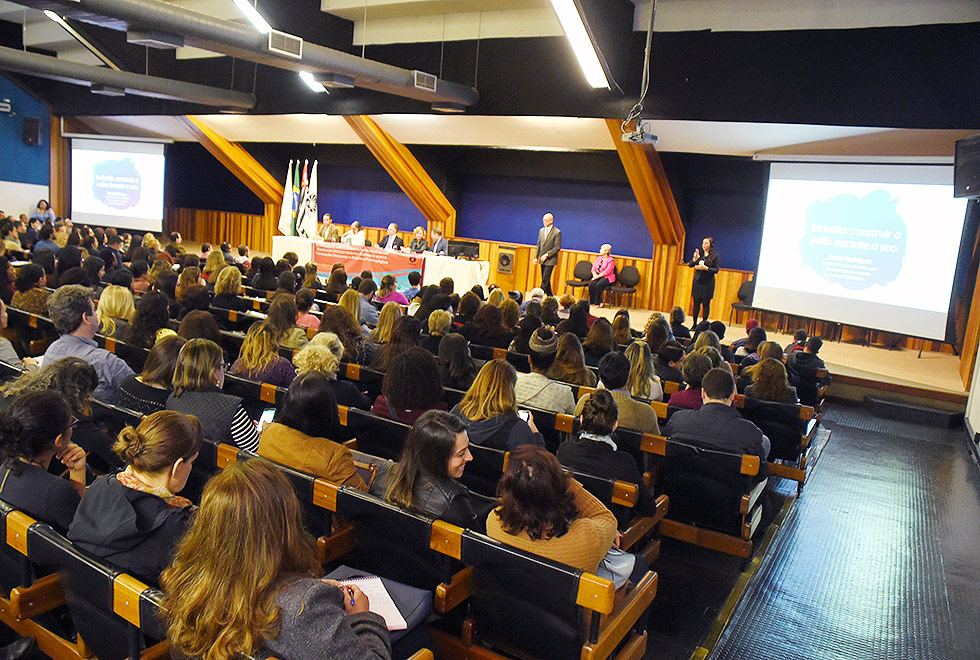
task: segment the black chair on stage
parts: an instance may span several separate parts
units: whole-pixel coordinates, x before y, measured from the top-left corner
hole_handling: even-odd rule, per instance
[[[572,289],[579,288],[587,288],[592,278],[592,264],[586,260],[581,260],[576,263],[573,272],[574,279],[566,280],[566,286]]]
[[[615,304],[619,305],[620,296],[627,295],[627,306],[631,305],[636,292],[636,287],[641,278],[639,271],[635,266],[630,265],[625,267],[617,276],[616,282],[606,289],[605,292],[612,295]]]
[[[750,311],[754,308],[752,306],[754,295],[755,279],[744,281],[740,286],[737,293],[737,302],[732,303],[729,325],[731,325],[733,320],[738,313]]]

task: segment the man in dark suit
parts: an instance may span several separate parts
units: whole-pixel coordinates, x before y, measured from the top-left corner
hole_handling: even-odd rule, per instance
[[[541,263],[542,281],[541,287],[548,296],[552,296],[551,275],[558,262],[558,254],[561,249],[561,230],[554,226],[554,217],[552,213],[546,213],[542,219],[543,226],[539,231],[536,256],[532,263]]]
[[[404,245],[402,238],[397,235],[398,227],[394,222],[388,225],[386,236],[379,241],[378,246],[383,249],[396,250],[401,249]]]
[[[434,228],[430,231],[432,242],[432,246],[431,250],[435,255],[448,256],[448,240],[443,237],[443,233],[439,228]]]
[[[673,439],[707,448],[737,453],[757,455],[760,459],[760,471],[756,481],[767,477],[767,459],[770,448],[770,441],[754,423],[742,418],[739,412],[731,405],[735,396],[735,382],[730,372],[725,369],[716,368],[709,371],[702,380],[702,407],[698,410],[679,410],[672,415],[663,430],[664,435]]]

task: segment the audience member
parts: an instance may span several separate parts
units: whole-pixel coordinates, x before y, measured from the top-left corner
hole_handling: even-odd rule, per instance
[[[158,411],[144,418],[136,428],[126,427],[120,434],[115,449],[127,466],[123,472],[106,475],[95,480],[82,498],[68,532],[68,538],[82,550],[117,566],[122,570],[150,584],[156,584],[160,573],[170,562],[177,543],[186,530],[193,507],[190,501],[177,495],[185,485],[204,438],[200,422],[193,416],[171,411]]]
[[[345,355],[349,362],[362,365],[369,364],[374,357],[375,349],[364,337],[359,327],[351,317],[350,312],[339,305],[330,305],[323,312],[319,329],[320,333],[327,332],[334,333],[340,340],[344,347]]]
[[[160,336],[175,334],[168,326],[169,320],[169,302],[167,296],[159,291],[149,291],[139,298],[135,306],[135,316],[123,338],[126,343],[141,348],[151,348]]]
[[[613,335],[613,331],[611,323],[607,319],[603,318],[597,320],[592,326],[582,344],[587,366],[597,366],[602,357],[615,349],[616,345]]]
[[[431,410],[422,414],[412,427],[397,463],[387,462],[382,464],[371,488],[372,493],[408,510],[462,527],[482,530],[487,510],[482,511],[484,521],[475,510],[469,491],[460,481],[467,463],[472,460],[466,428],[459,418],[446,412]]]
[[[418,271],[413,271],[408,274],[407,278],[410,286],[402,292],[402,295],[410,302],[416,297],[420,289],[421,275]]]
[[[671,311],[670,316],[670,329],[673,336],[677,339],[691,339],[691,334],[688,328],[684,325],[686,321],[686,316],[683,308],[679,306],[675,306]]]
[[[408,424],[413,424],[422,413],[429,409],[446,410],[446,404],[442,399],[443,391],[435,358],[423,349],[415,347],[396,355],[389,363],[382,385],[382,392],[375,401],[371,409],[374,414]]]
[[[583,301],[579,301],[571,306],[568,318],[560,323],[557,327],[557,332],[561,335],[567,333],[571,333],[577,336],[580,340],[584,340],[587,336],[589,331],[588,315],[588,305]]]
[[[711,362],[707,356],[699,353],[692,353],[684,359],[682,370],[684,381],[687,385],[686,389],[673,393],[668,401],[668,405],[677,407],[698,410],[702,404],[702,380],[707,372],[712,369]]]
[[[753,329],[759,327],[759,323],[757,319],[751,318],[746,321],[745,326],[746,337],[741,338],[736,340],[731,343],[730,347],[732,351],[737,353],[738,349],[748,341],[749,336]]]
[[[277,409],[273,423],[264,429],[260,437],[258,452],[260,456],[308,474],[313,474],[335,484],[351,486],[361,490],[367,490],[367,486],[356,470],[350,450],[337,442],[342,440],[342,428],[339,421],[337,405],[328,376],[312,370],[300,375],[293,381],[281,406]]]
[[[206,487],[199,512],[161,581],[167,596],[163,604],[169,615],[168,638],[174,651],[184,657],[232,660],[248,657],[309,657],[313,648],[321,658],[391,658],[389,635],[383,618],[369,611],[368,599],[357,586],[341,588],[335,583],[316,579],[322,570],[316,558],[316,543],[304,527],[300,507],[291,486],[282,473],[267,461],[252,460],[233,464],[214,477]],[[228,550],[214,553],[213,539],[221,537]]]
[[[630,373],[630,362],[622,352],[614,351],[604,356],[599,365],[600,386],[610,392],[618,407],[618,426],[643,433],[659,434],[659,426],[656,413],[650,405],[634,400],[626,389]],[[592,394],[585,394],[579,400],[574,412],[579,417]]]
[[[348,289],[347,282],[347,274],[343,269],[339,269],[331,272],[331,273],[326,286],[326,291],[327,295],[339,297]]]
[[[224,266],[214,278],[214,297],[211,303],[213,307],[244,312],[250,311],[252,307],[249,301],[241,297],[242,277],[240,271],[235,266]]]
[[[530,367],[530,373],[518,373],[515,388],[515,399],[517,404],[556,413],[571,414],[576,406],[571,388],[567,385],[553,381],[546,374],[555,361],[559,340],[553,329],[549,327],[541,327],[534,331],[528,342],[528,360]]]
[[[53,527],[62,534],[66,532],[73,518],[86,482],[86,452],[72,441],[72,432],[76,421],[68,402],[57,391],[43,390],[21,394],[14,400],[9,410],[0,414],[0,455],[3,461],[4,473],[0,497],[4,502]],[[69,468],[70,480],[62,479],[48,471],[53,458]]]
[[[461,402],[453,408],[452,413],[462,419],[467,428],[469,438],[472,443],[504,451],[513,450],[522,445],[528,444],[544,446],[543,438],[534,425],[533,417],[528,414],[526,420],[517,414],[515,388],[517,378],[515,369],[504,360],[496,359],[487,362],[482,368]]]
[[[296,373],[292,363],[285,357],[279,355],[273,331],[266,322],[252,324],[248,330],[241,347],[239,357],[230,368],[230,373],[251,380],[271,384],[277,387],[288,387],[295,377]]]
[[[100,325],[99,333],[108,337],[121,338],[126,332],[135,315],[135,308],[132,293],[129,289],[113,285],[109,285],[102,291],[97,308],[97,315]]]
[[[819,405],[819,389],[832,383],[832,378],[829,373],[821,378],[816,372],[827,369],[824,361],[817,356],[822,346],[822,339],[817,336],[812,336],[807,340],[804,350],[791,353],[787,358],[786,366],[798,374],[799,381],[796,388],[800,401],[803,405],[815,406]]]
[[[390,341],[393,328],[396,320],[402,317],[402,309],[397,303],[392,302],[385,303],[378,316],[376,326],[369,336],[369,340],[377,345],[384,345]]]
[[[48,316],[47,301],[51,293],[46,287],[44,268],[36,264],[28,264],[21,267],[16,277],[15,285],[16,289],[10,300],[11,306],[27,312],[44,316]]]
[[[594,372],[586,366],[584,352],[579,338],[574,334],[570,332],[560,335],[554,364],[548,371],[546,375],[551,379],[575,385],[584,385],[588,387],[596,387],[597,379]]]
[[[306,329],[297,325],[298,310],[292,296],[278,296],[269,306],[266,322],[271,330],[278,345],[295,350],[303,347],[308,342]]]
[[[134,372],[121,358],[98,346],[94,339],[99,327],[99,320],[94,307],[92,290],[78,285],[67,285],[56,290],[48,299],[48,309],[52,322],[61,336],[50,345],[44,355],[44,362],[52,362],[64,357],[79,357],[94,367],[99,377],[99,384],[95,391],[95,397],[104,402],[115,403],[116,391],[123,380]]]
[[[440,378],[443,386],[460,390],[466,390],[471,386],[480,368],[470,354],[469,344],[461,334],[455,333],[449,333],[440,340],[438,351]]]
[[[119,387],[118,405],[143,414],[148,414],[165,409],[167,400],[172,390],[173,376],[179,352],[187,341],[181,336],[168,336],[155,343],[147,356],[141,374],[128,376]]]
[[[799,402],[795,387],[790,386],[785,368],[780,359],[766,358],[758,364],[758,369],[754,371],[752,384],[747,387],[745,393],[747,397],[773,402],[795,404]]]
[[[642,341],[634,341],[629,344],[624,353],[630,364],[629,377],[626,388],[631,396],[660,402],[663,398],[663,390],[660,378],[656,375],[653,361],[648,345]]]
[[[787,347],[786,352],[788,354],[804,349],[808,338],[807,331],[804,329],[795,330],[793,342]]]
[[[173,391],[167,399],[166,408],[194,416],[201,420],[204,435],[213,442],[227,442],[254,452],[259,442],[255,425],[243,407],[241,398],[221,391],[224,384],[226,366],[220,347],[212,341],[204,339],[192,339],[185,344],[179,352],[173,380]]]
[[[419,320],[410,316],[402,316],[397,318],[393,326],[390,340],[381,346],[371,364],[373,368],[383,371],[387,370],[388,366],[394,357],[409,349],[417,347],[421,330]]]
[[[464,327],[472,323],[474,317],[481,306],[481,302],[478,296],[471,291],[462,294],[457,310],[457,314],[454,318],[454,323],[459,327]]]
[[[543,325],[539,316],[529,314],[519,321],[517,329],[517,335],[511,344],[508,348],[509,351],[527,354],[530,352],[529,343],[531,337],[535,331]]]
[[[499,308],[489,303],[482,307],[474,316],[472,324],[468,328],[464,327],[461,332],[471,343],[505,349],[508,347],[513,338],[513,332],[503,325],[501,313]]]
[[[361,298],[360,303],[360,310],[359,317],[360,321],[372,326],[378,323],[379,314],[378,310],[371,301],[377,288],[376,283],[370,278],[366,278],[361,280],[358,286],[357,291]]]
[[[452,323],[452,314],[445,310],[433,310],[428,318],[428,335],[422,338],[419,345],[434,355],[438,356],[439,345],[443,337],[447,334]]]
[[[352,381],[337,379],[337,373],[341,365],[341,360],[345,354],[345,349],[339,337],[332,332],[320,332],[312,338],[308,344],[294,355],[293,363],[299,375],[309,372],[318,372],[327,377],[329,388],[332,392],[338,405],[370,410],[371,402]]]

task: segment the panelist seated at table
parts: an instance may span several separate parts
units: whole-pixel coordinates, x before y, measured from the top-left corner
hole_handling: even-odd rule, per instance
[[[389,223],[386,234],[378,243],[378,247],[389,250],[398,250],[404,247],[403,239],[397,235],[398,227],[396,223]]]
[[[426,239],[425,230],[422,226],[417,226],[414,230],[414,234],[408,249],[414,253],[419,253],[427,251],[429,249],[429,245]]]
[[[354,221],[351,225],[349,230],[342,235],[341,242],[347,244],[355,246],[364,246],[366,239],[366,232],[358,221]]]
[[[437,228],[433,228],[430,233],[431,233],[432,245],[431,250],[435,255],[448,256],[448,240],[443,237],[443,232]]]

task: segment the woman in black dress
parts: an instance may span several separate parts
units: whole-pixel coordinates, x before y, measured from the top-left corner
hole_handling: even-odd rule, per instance
[[[713,238],[707,237],[703,239],[701,249],[695,249],[692,260],[687,264],[695,270],[692,288],[694,326],[696,326],[699,310],[703,310],[702,314],[703,320],[708,320],[710,302],[714,294],[715,276],[719,269],[720,260],[713,244]]]

